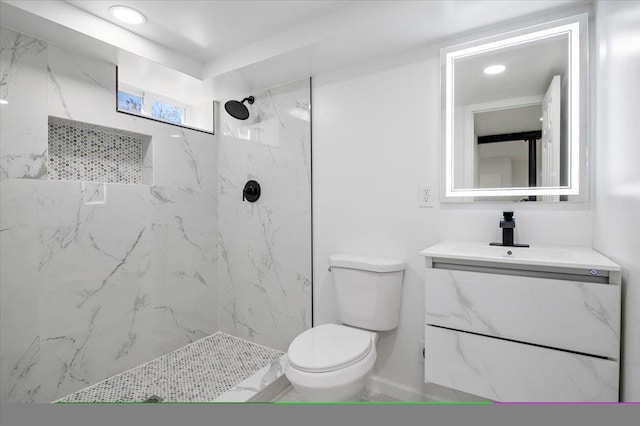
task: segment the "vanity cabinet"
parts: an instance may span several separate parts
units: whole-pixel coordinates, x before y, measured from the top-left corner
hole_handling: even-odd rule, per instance
[[[425,381],[449,387],[498,401],[619,401],[620,322],[620,267],[593,250],[581,248],[532,247],[528,248],[491,247],[481,243],[443,242],[420,252],[425,258]]]

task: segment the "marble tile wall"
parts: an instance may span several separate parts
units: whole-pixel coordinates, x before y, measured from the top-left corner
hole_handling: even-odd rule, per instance
[[[245,121],[238,121],[222,111],[220,115],[219,148],[219,237],[220,327],[224,332],[286,352],[291,341],[300,333],[311,326],[311,206],[310,81],[307,79],[251,95],[255,96],[255,104],[249,105],[250,117]],[[258,180],[263,194],[257,202],[251,203],[242,200],[242,189],[248,179]]]
[[[44,402],[56,399],[218,331],[217,229],[217,137],[114,112],[115,68],[110,64],[94,60],[2,28],[0,57],[1,93],[10,103],[2,105],[0,139],[0,293],[0,402]],[[151,146],[145,154],[153,157],[152,185],[137,185],[47,181],[47,120],[49,115],[151,136]]]
[[[40,400],[40,341],[38,312],[39,298],[39,286],[37,270],[37,255],[34,249],[36,238],[36,192],[42,181],[34,179],[5,179],[0,182],[0,391],[0,401],[20,401],[27,402]]]
[[[0,180],[11,177],[20,178],[46,179],[47,147],[47,105],[42,96],[46,96],[48,83],[46,71],[47,63],[47,45],[40,41],[12,31],[1,29],[0,38],[0,98],[7,101],[7,105],[1,105],[0,124],[2,131],[2,142],[0,146]],[[26,111],[33,120],[25,119]]]

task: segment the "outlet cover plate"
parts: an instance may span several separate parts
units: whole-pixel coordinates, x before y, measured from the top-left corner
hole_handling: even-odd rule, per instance
[[[418,202],[419,207],[435,207],[435,197],[434,188],[433,184],[420,184],[419,187],[419,204]]]

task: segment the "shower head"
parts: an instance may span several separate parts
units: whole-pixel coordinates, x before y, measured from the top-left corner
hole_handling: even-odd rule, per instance
[[[244,104],[244,102],[248,102],[249,104],[253,104],[255,99],[252,95],[240,101],[232,100],[225,102],[225,111],[233,117],[239,120],[245,120],[249,117],[249,113],[248,109]]]

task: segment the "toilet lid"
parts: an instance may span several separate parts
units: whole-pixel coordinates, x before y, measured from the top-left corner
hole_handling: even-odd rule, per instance
[[[291,365],[299,370],[311,372],[327,372],[347,367],[361,360],[371,351],[372,340],[369,332],[335,324],[325,324],[305,331],[294,339],[288,349],[288,358]]]

